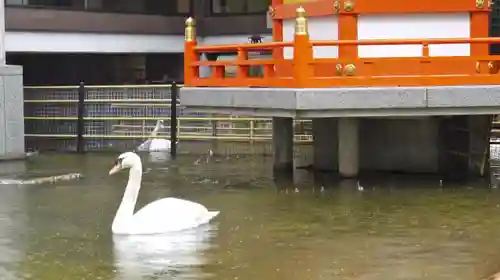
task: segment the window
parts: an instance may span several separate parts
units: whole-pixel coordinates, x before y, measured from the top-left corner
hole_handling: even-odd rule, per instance
[[[150,14],[161,15],[186,15],[191,13],[193,0],[5,0],[6,5],[17,6],[23,6],[27,7],[31,6],[52,8],[53,7],[92,11],[100,11],[114,13]]]
[[[106,12],[130,13],[137,13],[139,14],[146,13],[148,1],[141,1],[119,0],[103,0],[102,3],[102,10]]]
[[[28,5],[28,0],[6,0],[5,4],[8,5],[20,6],[23,5]]]
[[[69,7],[73,6],[71,0],[6,0],[5,4],[7,5],[22,6],[32,6],[51,7]]]
[[[177,13],[182,14],[189,14],[191,11],[191,6],[192,0],[176,0],[177,4]]]
[[[189,14],[191,11],[191,0],[143,0],[147,3],[146,7],[147,13],[152,14],[170,15],[185,14]],[[135,1],[133,0],[126,0],[129,1]]]
[[[84,5],[85,9],[92,10],[97,10],[102,9],[103,4],[102,1],[103,0],[85,0]]]
[[[271,1],[269,0],[248,0],[248,4],[247,9],[248,9],[248,13],[267,13],[268,9],[268,8],[271,4]]]
[[[245,9],[245,0],[212,0],[212,9],[213,13],[218,14],[224,14],[228,13],[232,14],[237,13],[237,14],[244,13]]]
[[[271,0],[211,0],[211,13],[217,15],[226,15],[243,14],[247,14],[266,13],[268,7],[271,3]]]

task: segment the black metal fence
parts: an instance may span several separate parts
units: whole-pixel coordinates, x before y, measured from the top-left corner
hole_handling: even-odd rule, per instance
[[[96,151],[132,149],[148,138],[153,130],[157,120],[163,120],[166,127],[158,136],[172,139],[201,141],[206,140],[237,141],[243,142],[266,141],[271,140],[271,120],[267,118],[236,117],[228,115],[213,115],[186,111],[178,102],[179,85],[174,83],[161,85],[121,85],[103,86],[87,85],[83,84],[72,86],[49,86],[25,87],[25,114],[26,144],[29,149],[67,151]],[[312,139],[309,121],[296,120],[296,142],[308,142]]]

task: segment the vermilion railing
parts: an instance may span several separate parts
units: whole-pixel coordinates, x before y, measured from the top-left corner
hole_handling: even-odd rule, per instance
[[[293,42],[279,42],[256,44],[226,45],[214,46],[197,46],[195,40],[186,40],[185,51],[185,86],[240,87],[256,86],[264,87],[313,88],[336,87],[371,86],[434,86],[457,85],[483,85],[500,84],[500,56],[485,55],[481,56],[474,55],[468,56],[429,56],[429,45],[458,44],[487,44],[500,43],[500,38],[466,38],[444,39],[418,39],[339,41],[311,41],[306,28],[304,32],[296,32]],[[343,45],[361,46],[402,45],[422,45],[422,56],[414,57],[365,58],[313,58],[313,47],[338,46]],[[198,61],[200,53],[233,52],[237,54],[235,60],[223,61]],[[267,59],[249,59],[248,53],[262,50],[273,51],[273,58]],[[263,66],[263,73],[261,77],[253,77],[248,74],[249,66]],[[283,50],[286,46],[293,48],[293,59],[283,59]],[[209,67],[212,73],[207,77],[200,77],[198,68],[202,66]],[[236,67],[236,74],[232,77],[225,77],[225,67]]]

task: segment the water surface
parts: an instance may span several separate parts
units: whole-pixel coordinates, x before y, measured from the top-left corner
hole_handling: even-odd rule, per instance
[[[234,279],[242,280],[271,279],[303,280],[312,279],[361,279],[365,280],[410,279],[478,279],[500,270],[500,194],[497,189],[478,184],[440,186],[437,180],[405,180],[388,178],[382,181],[362,180],[363,191],[358,189],[356,182],[320,183],[305,171],[297,171],[295,184],[276,185],[271,174],[271,158],[260,156],[223,156],[199,160],[197,156],[182,155],[174,162],[152,163],[144,156],[145,174],[138,207],[160,197],[174,196],[201,202],[210,209],[220,210],[221,214],[208,226],[180,234],[160,237],[112,238],[110,226],[126,184],[127,174],[122,173],[110,178],[107,174],[117,154],[85,155],[42,155],[27,162],[4,163],[0,165],[0,176],[22,177],[54,175],[81,171],[86,177],[81,180],[50,185],[0,185],[0,279],[30,279],[43,280],[66,279],[114,279],[118,280],[141,279]]]

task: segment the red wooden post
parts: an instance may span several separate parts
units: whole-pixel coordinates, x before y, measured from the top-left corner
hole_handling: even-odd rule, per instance
[[[296,18],[295,29],[294,44],[293,71],[293,75],[295,82],[296,87],[301,88],[308,86],[309,78],[313,75],[311,64],[313,58],[312,47],[310,41],[308,30],[308,26],[305,9],[303,7],[299,7],[296,11]]]

